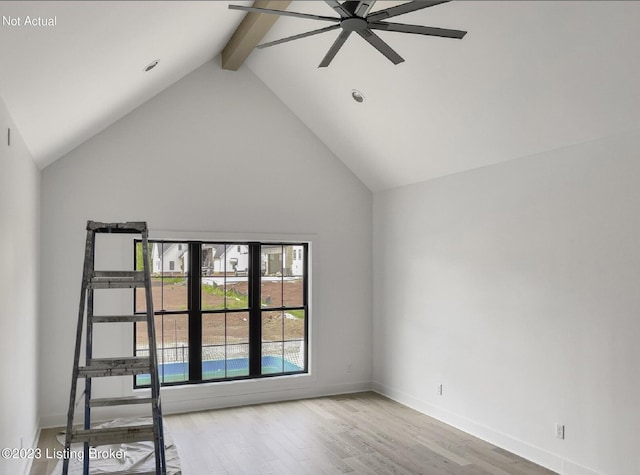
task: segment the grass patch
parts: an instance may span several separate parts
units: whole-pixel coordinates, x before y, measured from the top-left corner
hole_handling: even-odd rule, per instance
[[[222,298],[226,297],[226,307],[219,305],[205,304],[203,301],[202,309],[207,310],[213,310],[225,308],[230,309],[249,309],[248,296],[241,293],[232,288],[225,291],[223,287],[203,283],[201,287],[204,294],[215,296]],[[305,311],[302,309],[285,309],[284,311],[298,319],[305,319]],[[265,303],[263,300],[263,307]]]
[[[304,319],[305,315],[305,311],[302,309],[298,309],[294,310],[285,310],[285,313],[289,314],[293,316],[298,319]]]
[[[152,280],[160,281],[164,284],[182,284],[186,285],[187,283],[186,278],[184,277],[166,277],[162,278],[159,276],[154,276],[153,275]]]
[[[248,308],[248,296],[242,294],[233,289],[229,289],[225,292],[224,288],[218,286],[207,284],[202,284],[202,292],[209,295],[225,298],[226,296],[226,309],[243,309]],[[202,308],[208,310],[222,308],[218,306],[206,304],[203,304]]]

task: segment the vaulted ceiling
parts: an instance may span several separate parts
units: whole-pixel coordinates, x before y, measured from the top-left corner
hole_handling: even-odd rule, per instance
[[[230,2],[110,1],[16,1],[0,3],[0,16],[16,18],[36,17],[57,18],[56,27],[20,27],[0,26],[0,94],[12,115],[36,162],[43,168],[206,62],[218,55],[245,14],[227,9]],[[156,59],[160,59],[159,67],[146,74],[143,68]],[[241,0],[240,4],[249,5],[253,3]]]
[[[363,40],[353,34],[326,69],[317,66],[339,33],[333,31],[252,52],[244,65],[253,71],[372,191],[386,189],[588,141],[640,127],[640,2],[603,1],[495,1],[454,1],[397,17],[394,21],[469,31],[462,41],[388,32],[377,32],[407,61],[395,66]],[[229,4],[250,5],[254,2],[72,2],[1,2],[0,16],[57,16],[56,28],[31,30],[0,26],[0,91],[37,163],[44,167],[193,70],[220,53],[246,13],[227,9]],[[263,40],[268,41],[326,26],[312,20],[281,17]],[[292,1],[289,10],[335,17],[335,13],[325,2]],[[144,67],[157,57],[162,61],[152,74],[143,72]],[[352,88],[362,91],[366,100],[357,104],[351,97]],[[378,9],[403,2],[377,2]]]

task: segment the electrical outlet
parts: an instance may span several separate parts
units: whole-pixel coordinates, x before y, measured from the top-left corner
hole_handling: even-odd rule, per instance
[[[443,384],[439,384],[437,389],[438,393],[438,395],[442,396],[443,394]]]
[[[565,426],[561,424],[556,423],[555,427],[555,431],[556,437],[560,439],[564,439],[565,437]]]

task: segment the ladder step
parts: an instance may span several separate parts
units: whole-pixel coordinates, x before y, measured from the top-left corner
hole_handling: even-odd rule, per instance
[[[117,358],[92,358],[86,366],[78,368],[79,372],[79,377],[87,377],[89,378],[96,377],[123,376],[150,373],[150,357],[121,357]]]
[[[144,287],[146,282],[144,272],[140,271],[94,271],[93,275],[88,285],[94,289],[115,288],[127,288]]]
[[[145,425],[121,427],[114,427],[97,429],[79,430],[75,430],[71,432],[71,442],[87,442],[92,446],[106,445],[122,443],[126,443],[144,441],[154,441],[154,428],[153,424],[145,424]]]
[[[111,323],[134,322],[147,322],[147,314],[138,314],[136,315],[110,315],[92,316],[92,321],[95,323]]]
[[[101,398],[91,399],[89,403],[90,407],[96,407],[115,406],[119,405],[140,404],[150,404],[153,402],[153,398],[149,396],[133,396],[131,397]]]
[[[87,224],[87,230],[99,233],[115,233],[138,234],[147,229],[146,223],[142,222],[109,223],[89,221]]]

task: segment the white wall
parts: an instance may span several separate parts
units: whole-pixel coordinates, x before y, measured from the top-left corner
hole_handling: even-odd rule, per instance
[[[374,195],[374,389],[564,474],[636,475],[640,466],[640,372],[637,367],[640,361],[640,131],[587,143]],[[554,436],[555,422],[566,424],[566,440]],[[437,396],[437,384],[443,384],[443,396]]]
[[[0,328],[0,372],[2,379],[0,386],[0,448],[34,447],[38,424],[37,401],[37,320],[39,248],[40,173],[33,161],[2,99],[0,99]],[[27,459],[16,460],[0,458],[0,473],[21,473],[27,469]],[[7,140],[7,128],[11,128],[11,146]]]
[[[308,376],[163,389],[163,408],[168,412],[367,389],[372,377],[372,274],[371,251],[372,195],[247,68],[235,73],[221,70],[216,61],[205,65],[49,167],[42,172],[43,287],[42,292],[42,367],[41,406],[43,426],[63,424],[67,408],[86,224],[87,219],[108,221],[147,220],[154,237],[199,237],[214,236],[267,238],[306,237],[313,242],[312,375]],[[127,240],[97,260],[114,267],[131,265],[132,251]],[[106,345],[130,354],[132,343],[131,326],[108,332]],[[125,292],[117,299],[103,299],[101,307],[125,312],[131,308],[130,292]],[[109,387],[124,395],[131,391],[130,377]]]

